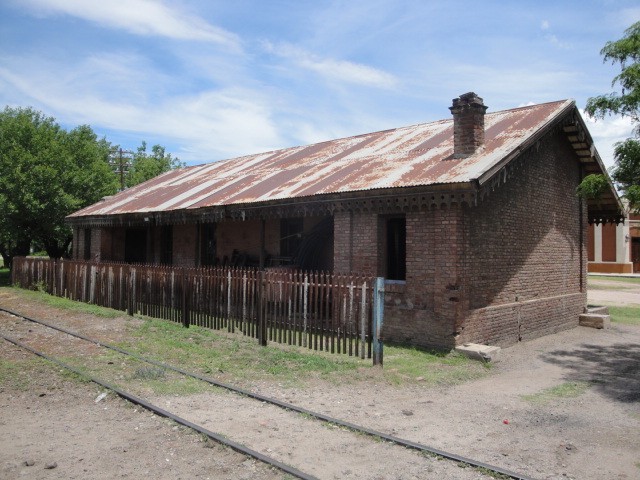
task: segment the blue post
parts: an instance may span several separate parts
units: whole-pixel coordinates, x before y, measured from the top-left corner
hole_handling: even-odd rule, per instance
[[[378,276],[375,280],[373,292],[373,326],[372,330],[373,356],[373,365],[378,365],[383,366],[383,338],[381,337],[384,315],[384,296],[385,292],[384,285],[384,278]]]

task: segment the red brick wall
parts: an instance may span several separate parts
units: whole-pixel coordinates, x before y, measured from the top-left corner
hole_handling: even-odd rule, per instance
[[[407,237],[407,274],[405,286],[393,286],[401,293],[387,293],[385,297],[385,311],[384,338],[388,341],[413,344],[427,347],[448,348],[455,346],[455,336],[467,302],[463,286],[465,262],[464,249],[464,234],[462,209],[455,207],[449,208],[441,208],[418,212],[406,213]]]
[[[579,165],[573,152],[562,133],[556,133],[540,142],[539,146],[526,152],[520,169],[476,207],[464,208],[468,248],[467,255],[468,265],[467,288],[471,308],[456,343],[473,342],[506,346],[523,339],[528,339],[575,326],[586,304],[586,211],[574,191],[580,180]],[[584,227],[580,230],[580,215]]]
[[[341,273],[356,272],[366,275],[377,275],[380,269],[378,252],[380,243],[379,220],[377,213],[358,213],[338,212],[334,218],[334,272]]]
[[[242,253],[247,253],[257,258],[260,256],[260,236],[261,220],[257,219],[252,219],[243,221],[225,221],[218,223],[216,228],[217,242],[217,256],[222,261],[225,256],[230,260],[235,249]],[[268,255],[279,255],[279,219],[268,219],[265,223],[265,249]]]
[[[191,267],[196,265],[198,252],[197,251],[198,246],[197,231],[197,225],[193,224],[189,224],[187,225],[176,225],[173,229],[173,265],[184,267]]]
[[[580,178],[579,165],[563,134],[542,141],[538,149],[524,154],[523,166],[475,207],[465,206],[407,213],[407,280],[400,292],[386,294],[384,336],[386,340],[432,347],[449,348],[465,342],[485,343],[503,346],[575,326],[586,303],[586,291],[582,283],[586,277],[586,208],[582,212],[584,229],[580,231],[580,199],[574,194]]]

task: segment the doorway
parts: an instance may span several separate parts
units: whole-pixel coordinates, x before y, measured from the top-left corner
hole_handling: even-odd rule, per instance
[[[640,237],[635,237],[637,238],[632,238],[631,253],[631,260],[633,264],[633,273],[640,273]]]
[[[147,263],[147,229],[126,229],[125,246],[125,262],[130,263]]]

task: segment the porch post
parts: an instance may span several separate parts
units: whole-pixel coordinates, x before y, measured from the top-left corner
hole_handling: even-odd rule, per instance
[[[260,269],[265,269],[265,224],[266,222],[264,218],[262,218],[260,224],[260,254],[259,263]]]
[[[373,365],[378,365],[383,366],[383,345],[382,330],[384,315],[384,297],[385,293],[383,277],[377,277],[375,280],[373,292],[373,315],[372,336],[373,358]]]

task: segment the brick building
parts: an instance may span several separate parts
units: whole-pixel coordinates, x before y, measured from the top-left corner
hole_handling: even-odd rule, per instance
[[[315,269],[371,274],[386,277],[385,340],[446,349],[465,342],[505,345],[576,326],[586,304],[587,228],[590,221],[606,224],[620,220],[620,203],[613,189],[596,203],[582,201],[574,192],[584,175],[605,171],[585,125],[573,101],[561,101],[489,113],[480,97],[470,92],[454,100],[450,119],[249,156],[171,171],[68,216],[74,231],[73,256],[92,260],[161,263],[183,266],[218,264]]]
[[[635,273],[640,273],[640,215],[631,213],[626,216],[624,223],[590,224],[587,232],[588,258],[588,272],[593,273],[626,274]]]

